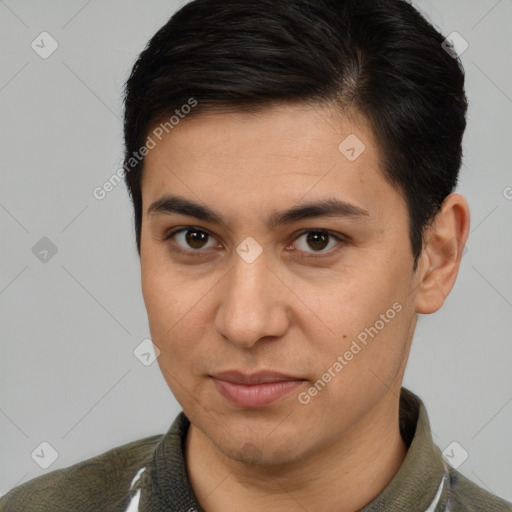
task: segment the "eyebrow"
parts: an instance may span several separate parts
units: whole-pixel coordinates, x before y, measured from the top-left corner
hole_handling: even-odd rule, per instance
[[[312,202],[293,207],[287,210],[273,212],[266,218],[266,225],[268,229],[272,229],[279,225],[287,225],[301,220],[320,217],[369,217],[369,213],[365,210],[357,206],[335,198],[330,198],[316,202]],[[160,214],[180,214],[197,218],[207,222],[222,224],[226,224],[221,215],[208,207],[179,196],[170,195],[166,195],[150,205],[147,211],[149,215]]]

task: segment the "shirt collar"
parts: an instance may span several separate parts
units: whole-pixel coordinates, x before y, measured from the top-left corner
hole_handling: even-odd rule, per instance
[[[437,509],[437,505],[445,494],[444,484],[447,477],[447,472],[439,448],[434,444],[426,408],[420,398],[406,388],[402,388],[400,398],[400,430],[402,437],[408,448],[407,454],[400,468],[391,481],[380,494],[359,512],[375,512],[413,510],[429,512]]]

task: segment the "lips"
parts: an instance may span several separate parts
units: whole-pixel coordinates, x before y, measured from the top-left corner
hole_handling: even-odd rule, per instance
[[[214,375],[212,377],[225,381],[237,384],[255,385],[260,384],[297,380],[305,380],[299,378],[276,372],[263,370],[252,374],[245,374],[237,370],[233,371],[222,372]]]
[[[221,395],[225,398],[233,405],[244,408],[260,408],[268,406],[276,402],[296,389],[304,383],[305,379],[271,371],[262,371],[251,374],[245,374],[237,370],[218,373],[211,376],[214,383]]]

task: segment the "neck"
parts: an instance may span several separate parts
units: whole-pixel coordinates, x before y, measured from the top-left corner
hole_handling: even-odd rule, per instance
[[[328,512],[352,512],[365,506],[383,490],[397,473],[406,455],[407,449],[400,435],[398,416],[399,401],[393,393],[387,393],[384,399],[357,424],[332,444],[308,457],[285,464],[268,466],[249,465],[230,459],[218,450],[202,432],[191,423],[186,442],[186,463],[191,484],[202,508],[207,512],[225,512],[229,510],[259,511],[263,509],[269,512],[288,510],[292,511],[321,510]]]

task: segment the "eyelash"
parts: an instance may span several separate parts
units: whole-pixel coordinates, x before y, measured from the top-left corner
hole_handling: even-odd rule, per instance
[[[335,247],[325,252],[313,253],[305,257],[308,258],[319,258],[331,256],[333,251],[335,252],[348,242],[348,238],[324,229],[319,228],[317,229],[306,229],[298,233],[294,240],[294,242],[305,234],[311,233],[315,233],[328,236],[335,239],[339,244]],[[170,241],[172,237],[181,232],[195,231],[207,234],[210,237],[215,238],[207,230],[194,227],[195,226],[188,226],[175,229],[166,234],[163,241]],[[202,256],[203,251],[201,249],[193,250],[188,250],[184,249],[180,246],[173,246],[169,243],[172,251],[195,257],[196,256]]]

